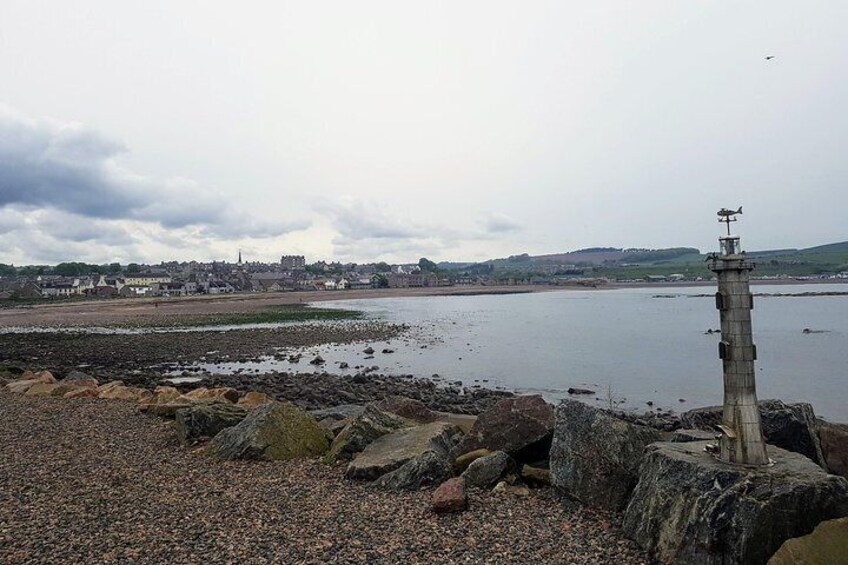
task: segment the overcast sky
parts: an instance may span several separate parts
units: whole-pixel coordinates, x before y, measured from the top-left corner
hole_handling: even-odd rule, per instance
[[[233,259],[241,247],[247,259],[277,260],[282,253],[306,254],[308,260],[477,260],[525,252],[549,253],[591,246],[660,247],[687,245],[711,251],[721,230],[713,215],[719,207],[745,205],[739,230],[747,249],[809,246],[848,239],[848,1],[736,1],[368,2],[66,1],[4,0],[0,5],[0,262],[19,264],[82,260],[90,262]]]

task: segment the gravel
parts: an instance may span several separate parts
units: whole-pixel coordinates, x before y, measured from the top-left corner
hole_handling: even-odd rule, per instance
[[[283,562],[288,563],[648,563],[645,555],[621,535],[617,516],[597,513],[556,498],[550,490],[534,490],[529,500],[472,490],[469,511],[455,516],[436,516],[429,511],[430,489],[409,493],[384,493],[342,480],[343,468],[325,466],[315,461],[252,463],[219,463],[177,444],[171,424],[137,412],[133,405],[115,401],[30,398],[0,392],[0,562],[5,563],[233,563]]]

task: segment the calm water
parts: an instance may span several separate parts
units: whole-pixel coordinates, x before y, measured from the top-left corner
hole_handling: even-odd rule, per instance
[[[590,388],[599,393],[586,401],[606,405],[610,396],[627,408],[647,409],[646,402],[678,411],[722,402],[721,364],[717,352],[719,334],[705,335],[707,329],[720,327],[710,287],[567,291],[531,294],[367,299],[318,303],[322,307],[364,310],[369,317],[414,325],[411,334],[393,341],[307,348],[299,364],[268,358],[259,363],[230,363],[199,366],[212,372],[287,370],[321,370],[352,374],[364,367],[378,366],[381,373],[428,377],[436,373],[445,381],[461,381],[465,385],[541,393],[551,401],[566,397],[568,387]],[[758,350],[757,375],[758,397],[811,402],[820,416],[848,422],[848,296],[764,297],[757,298],[752,318]],[[755,293],[845,292],[848,285],[754,286]],[[306,361],[318,353],[328,362],[321,369],[316,369]],[[377,351],[370,360],[362,351],[368,344]],[[341,361],[350,364],[349,370],[337,367]],[[392,354],[381,353],[384,348],[394,349]]]

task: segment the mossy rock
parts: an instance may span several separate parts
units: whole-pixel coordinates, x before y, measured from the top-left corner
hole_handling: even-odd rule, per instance
[[[329,443],[324,431],[311,415],[290,403],[271,403],[254,408],[241,423],[226,429],[217,434],[207,447],[207,452],[214,457],[223,460],[287,460],[320,456],[329,449]]]

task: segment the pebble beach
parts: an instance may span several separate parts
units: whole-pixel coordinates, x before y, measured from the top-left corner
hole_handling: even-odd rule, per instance
[[[431,489],[402,493],[381,492],[343,479],[343,468],[309,460],[282,462],[218,462],[203,455],[198,448],[179,447],[170,423],[138,412],[135,404],[88,399],[29,398],[0,391],[0,563],[416,563],[648,563],[646,556],[620,533],[615,516],[596,512],[555,496],[551,489],[534,489],[529,498],[471,490],[468,512],[440,517],[430,511]]]

